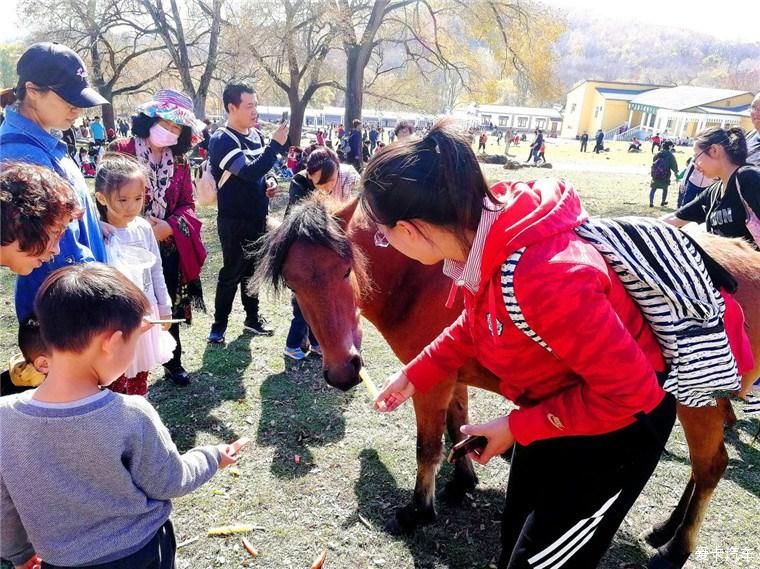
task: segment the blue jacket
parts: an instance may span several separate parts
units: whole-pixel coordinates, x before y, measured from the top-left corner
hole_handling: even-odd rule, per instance
[[[94,140],[106,140],[106,131],[104,125],[99,122],[94,121],[90,123],[90,131]]]
[[[66,144],[33,122],[11,108],[5,108],[5,120],[0,127],[0,161],[22,161],[48,167],[65,177],[75,190],[83,210],[83,217],[69,224],[60,241],[60,254],[28,275],[18,277],[16,284],[15,304],[18,318],[22,319],[33,312],[33,302],[37,291],[49,273],[65,265],[82,262],[100,261],[105,262],[106,254],[98,219],[98,214],[82,173],[68,154]]]
[[[350,156],[349,158],[361,160],[362,156],[362,137],[361,132],[357,129],[352,129],[349,134]]]

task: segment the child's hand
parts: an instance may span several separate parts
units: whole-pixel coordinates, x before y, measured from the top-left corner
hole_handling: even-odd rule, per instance
[[[170,313],[166,314],[160,314],[160,318],[158,319],[165,320],[169,320],[173,318],[173,315]],[[171,324],[166,323],[161,325],[162,330],[167,331],[171,328]]]
[[[241,448],[250,442],[248,438],[244,437],[228,445],[219,445],[220,455],[221,456],[220,461],[219,468],[223,469],[232,464],[236,463],[238,458],[238,454]]]
[[[20,566],[16,566],[16,569],[41,569],[41,564],[42,560],[35,553],[27,562]]]

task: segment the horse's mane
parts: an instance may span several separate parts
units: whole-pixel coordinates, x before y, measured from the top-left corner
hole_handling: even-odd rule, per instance
[[[291,247],[297,241],[327,248],[344,260],[350,262],[357,284],[356,291],[366,290],[368,284],[365,258],[361,251],[353,247],[342,226],[340,219],[336,214],[340,208],[340,204],[315,192],[292,208],[279,227],[272,229],[258,242],[256,250],[257,266],[253,281],[255,286],[262,285],[270,287],[277,293],[281,292],[284,284],[283,269]]]

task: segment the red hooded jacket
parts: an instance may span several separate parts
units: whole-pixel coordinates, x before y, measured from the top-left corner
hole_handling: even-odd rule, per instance
[[[545,179],[529,183],[501,183],[492,189],[503,197],[504,209],[491,228],[483,246],[479,289],[473,294],[463,288],[465,307],[462,315],[405,368],[406,376],[421,393],[458,369],[467,359],[474,358],[500,378],[502,394],[521,407],[510,413],[509,425],[514,437],[521,445],[548,438],[609,433],[633,423],[638,412],[650,413],[665,397],[654,372],[665,368],[660,347],[635,302],[595,248],[580,238],[572,230],[588,217],[574,189],[561,181]],[[527,324],[550,346],[551,352],[525,335],[511,320],[503,299],[501,268],[511,254],[524,247],[524,252],[514,272],[514,294]]]

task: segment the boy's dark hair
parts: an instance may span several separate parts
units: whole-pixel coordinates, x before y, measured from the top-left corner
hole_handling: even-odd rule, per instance
[[[38,318],[43,341],[49,350],[79,353],[84,352],[97,334],[120,331],[127,337],[137,330],[150,308],[149,300],[129,279],[117,270],[100,263],[84,263],[64,267],[50,274],[38,291],[34,303],[34,312]]]
[[[712,127],[699,132],[695,139],[696,146],[702,150],[706,150],[711,146],[716,144],[723,147],[728,158],[734,165],[745,165],[748,153],[746,138],[743,130],[739,127],[733,127],[726,129],[719,127]]]
[[[19,325],[18,338],[18,345],[27,363],[32,363],[38,357],[47,355],[46,348],[40,332],[40,325],[35,316],[29,316],[21,321]]]
[[[103,194],[110,203],[111,196],[118,191],[124,184],[138,176],[142,176],[145,180],[147,175],[144,167],[132,156],[122,153],[108,152],[99,161],[95,179],[95,191]],[[96,202],[97,209],[102,220],[108,222],[107,209],[102,203]]]
[[[353,129],[358,127],[361,126],[361,120],[359,119],[354,119],[352,122]]]
[[[362,178],[361,204],[372,221],[393,228],[399,221],[422,220],[451,230],[463,244],[467,242],[467,232],[477,230],[486,197],[496,205],[498,199],[491,193],[467,136],[456,127],[452,119],[441,119],[423,138],[402,140],[379,151],[365,168]]]
[[[309,174],[313,174],[320,170],[320,178],[316,184],[323,184],[327,182],[339,168],[340,163],[337,154],[332,150],[324,146],[319,146],[312,151],[309,155],[306,164],[306,169]]]
[[[18,240],[21,251],[36,255],[42,254],[47,248],[51,238],[59,238],[51,235],[51,231],[82,215],[77,196],[67,181],[48,168],[21,162],[0,162],[0,242],[4,246]]]
[[[229,105],[239,106],[241,102],[241,97],[243,93],[254,94],[256,93],[255,89],[246,83],[230,83],[225,86],[223,93],[223,105],[226,112],[229,112],[228,104]]]
[[[138,113],[132,116],[132,120],[131,133],[135,136],[147,140],[150,135],[150,128],[161,119],[158,116],[150,117],[142,113]],[[171,147],[170,146],[173,156],[184,156],[192,147],[192,130],[190,126],[182,125],[182,130],[179,136],[178,143]]]
[[[401,130],[408,130],[409,133],[413,133],[414,129],[410,121],[402,120],[396,124],[394,132],[397,137]]]

